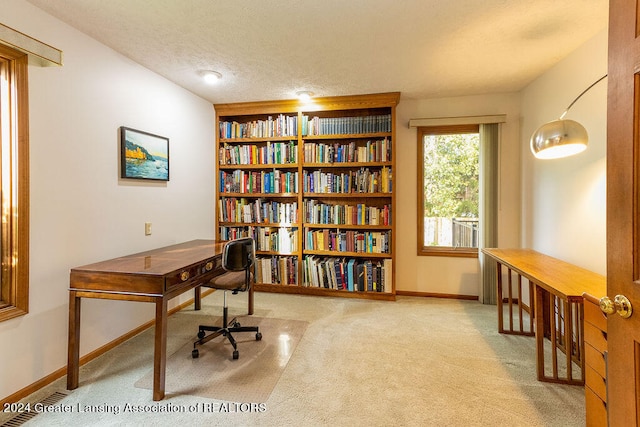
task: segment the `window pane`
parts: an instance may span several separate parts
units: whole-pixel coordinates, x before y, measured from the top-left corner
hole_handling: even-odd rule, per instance
[[[428,247],[478,248],[479,158],[479,133],[459,133],[457,134],[423,135],[423,171],[423,246]]]

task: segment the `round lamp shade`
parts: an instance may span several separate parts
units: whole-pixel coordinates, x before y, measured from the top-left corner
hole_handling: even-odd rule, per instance
[[[535,157],[542,159],[549,159],[565,157],[573,155],[583,151],[587,148],[588,139],[588,135],[585,128],[577,122],[572,120],[555,120],[543,125],[535,131],[530,140],[531,149]]]

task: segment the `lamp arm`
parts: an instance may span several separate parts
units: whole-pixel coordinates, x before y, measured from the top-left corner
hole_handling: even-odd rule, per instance
[[[571,103],[562,114],[559,119],[562,120],[568,112],[571,107],[587,92],[598,83],[607,77],[607,74],[606,74],[600,78],[593,83],[588,87],[574,99]]]

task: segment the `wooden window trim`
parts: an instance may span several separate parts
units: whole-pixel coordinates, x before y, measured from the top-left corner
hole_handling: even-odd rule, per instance
[[[27,314],[29,302],[29,150],[28,97],[28,55],[0,44],[0,58],[2,62],[2,77],[7,79],[5,99],[0,101],[8,106],[8,123],[2,123],[9,130],[2,135],[9,135],[8,139],[3,136],[0,146],[0,156],[5,172],[0,175],[0,185],[3,194],[11,194],[4,200],[0,200],[1,212],[0,224],[1,228],[0,236],[1,280],[0,322]]]
[[[417,127],[417,142],[418,148],[417,163],[418,167],[417,204],[417,227],[418,231],[417,236],[417,256],[438,256],[453,257],[478,258],[479,248],[460,248],[446,247],[424,246],[423,238],[424,234],[424,225],[423,216],[424,196],[421,183],[424,181],[423,148],[423,139],[425,135],[440,134],[479,133],[479,124],[468,124],[464,125],[453,125],[433,126]]]

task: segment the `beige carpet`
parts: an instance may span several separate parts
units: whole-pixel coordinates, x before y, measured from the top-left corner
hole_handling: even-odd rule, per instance
[[[233,348],[226,338],[218,337],[199,347],[199,358],[192,359],[193,342],[189,342],[167,358],[166,383],[166,395],[189,395],[235,402],[261,403],[267,401],[308,325],[307,321],[287,320],[246,316],[238,319],[243,326],[258,326],[263,337],[260,341],[255,341],[255,333],[249,332],[234,334],[240,356],[236,361],[232,359]],[[135,387],[152,389],[153,370],[150,370],[144,377],[135,383]],[[220,325],[222,320],[201,315],[203,324]]]
[[[256,292],[255,297],[255,318],[308,322],[307,328],[266,402],[258,404],[257,410],[221,410],[221,400],[171,392],[162,401],[153,402],[151,390],[133,386],[153,367],[154,329],[150,328],[81,367],[79,388],[66,391],[66,376],[23,400],[37,403],[57,391],[68,393],[59,403],[73,408],[72,412],[41,412],[23,427],[116,426],[148,427],[203,426],[315,427],[392,426],[415,427],[433,426],[470,427],[583,427],[585,423],[584,387],[541,382],[536,379],[535,338],[498,334],[496,308],[471,301],[399,296],[396,302],[317,297]],[[221,315],[223,292],[216,292],[203,299],[203,311],[188,307],[168,318],[167,354],[181,354],[190,364],[191,342],[203,315],[214,319]],[[246,297],[230,298],[229,311],[235,315],[246,313]],[[247,362],[249,348],[256,343],[248,333],[247,341],[240,344],[240,363]],[[108,405],[112,411],[78,411],[86,405]],[[198,411],[161,412],[162,405],[183,408],[198,407]],[[168,385],[181,375],[170,366],[166,373]],[[0,425],[15,414],[0,412]],[[151,411],[126,411],[127,405],[146,408]],[[202,362],[214,341],[201,348]],[[208,374],[205,369],[197,369],[196,376]],[[183,388],[195,389],[184,380]],[[219,410],[204,410],[210,404]],[[273,339],[265,331],[263,340]],[[230,359],[230,350],[224,356]]]

